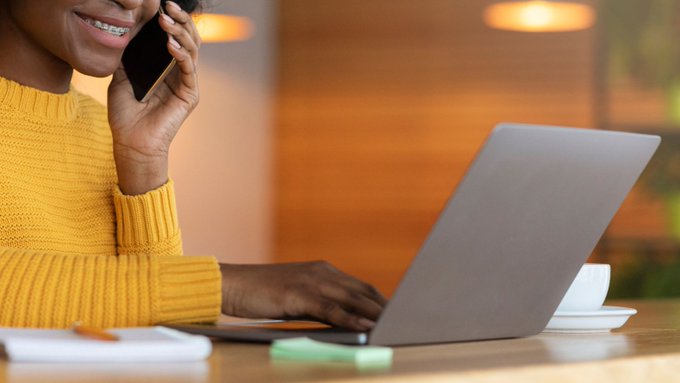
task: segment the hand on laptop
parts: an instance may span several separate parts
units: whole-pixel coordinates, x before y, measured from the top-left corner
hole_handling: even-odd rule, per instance
[[[387,301],[375,288],[338,270],[326,262],[306,262],[265,265],[242,265],[220,264],[223,291],[222,310],[224,314],[249,318],[311,318],[334,325],[360,331],[371,330]]]

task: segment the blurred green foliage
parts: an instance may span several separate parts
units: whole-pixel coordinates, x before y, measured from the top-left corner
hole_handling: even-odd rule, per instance
[[[680,32],[679,18],[680,0],[600,0],[599,17],[608,49],[608,54],[610,61],[610,75],[615,76],[630,75],[647,85],[658,87],[666,87],[680,78],[680,44],[677,43]]]
[[[612,274],[612,279],[608,299],[651,298],[657,298],[680,297],[680,261],[668,262],[657,262],[647,257],[640,257],[635,261],[630,263],[616,268]]]
[[[646,133],[654,133],[662,136],[662,141],[657,151],[640,178],[640,185],[644,187],[647,192],[652,193],[665,199],[669,209],[678,212],[680,193],[680,129],[668,129],[664,131],[655,131],[647,130]]]
[[[669,215],[670,232],[680,242],[680,128],[680,73],[680,0],[600,0],[598,17],[606,50],[608,81],[610,86],[620,79],[631,80],[641,87],[658,89],[665,94],[667,126],[657,133],[663,136],[663,143],[642,177],[641,183],[647,191],[664,199]],[[617,266],[613,269],[609,298],[659,298],[680,296],[680,253],[660,261],[656,255],[643,252],[634,255],[633,260]],[[673,129],[666,129],[674,124]]]
[[[643,86],[657,88],[664,91],[667,105],[666,111],[669,122],[680,124],[680,45],[677,40],[680,35],[680,0],[601,0],[598,15],[607,51],[609,81],[624,77],[633,79]]]

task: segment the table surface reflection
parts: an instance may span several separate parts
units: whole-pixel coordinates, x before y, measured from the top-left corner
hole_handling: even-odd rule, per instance
[[[558,382],[587,381],[610,382],[669,381],[680,375],[680,300],[632,301],[607,303],[639,309],[639,313],[630,319],[624,328],[610,333],[590,334],[543,334],[521,339],[475,342],[396,348],[392,366],[360,369],[351,364],[337,363],[317,363],[271,360],[268,355],[268,345],[263,345],[215,341],[213,354],[207,361],[196,363],[156,364],[23,364],[0,361],[0,371],[8,382],[276,382],[362,381],[379,382],[385,381],[452,382],[505,382],[515,378],[525,382]]]

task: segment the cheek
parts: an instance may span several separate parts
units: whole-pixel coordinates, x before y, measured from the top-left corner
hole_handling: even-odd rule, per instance
[[[159,11],[160,5],[160,1],[158,0],[154,0],[150,1],[145,1],[144,6],[143,4],[142,17],[143,21],[145,22],[149,20]]]
[[[120,65],[123,51],[119,50],[103,49],[95,44],[89,44],[87,40],[84,42],[76,43],[66,46],[66,60],[73,68],[82,73],[90,76],[99,77],[104,77],[112,74]]]
[[[141,10],[138,16],[137,22],[138,26],[134,32],[133,37],[141,30],[142,26],[149,22],[156,14],[158,12],[160,5],[160,0],[154,0],[152,1],[145,1]]]
[[[48,51],[52,54],[61,57],[67,53],[73,37],[72,22],[69,17],[69,13],[63,10],[49,8],[45,6],[40,7],[30,6],[31,2],[22,6],[18,6],[13,9],[13,18],[22,35],[29,39],[33,45]]]

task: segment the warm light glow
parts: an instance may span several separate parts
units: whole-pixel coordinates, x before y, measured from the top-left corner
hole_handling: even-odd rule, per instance
[[[194,21],[201,37],[202,41],[206,43],[235,41],[246,40],[252,36],[254,28],[249,18],[216,14],[199,14],[194,17]]]
[[[484,12],[484,19],[487,25],[493,28],[507,30],[529,32],[560,32],[586,29],[592,26],[595,20],[594,10],[588,5],[562,1],[550,1],[535,0],[531,1],[512,1],[502,2],[490,5]]]

